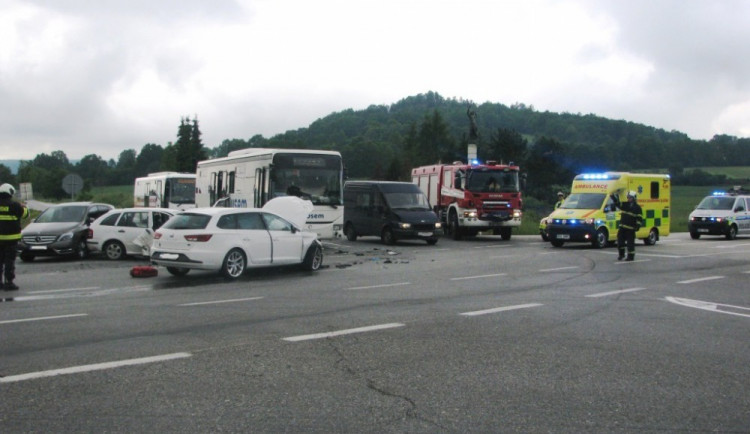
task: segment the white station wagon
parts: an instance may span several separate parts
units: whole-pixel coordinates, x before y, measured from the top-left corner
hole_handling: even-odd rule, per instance
[[[323,259],[322,246],[315,233],[302,231],[295,224],[275,213],[264,209],[211,207],[191,209],[176,215],[155,233],[151,249],[151,262],[156,265],[165,266],[168,272],[177,276],[186,275],[191,269],[206,270],[216,270],[231,279],[239,278],[247,268],[300,264],[306,269],[314,271],[321,267]]]

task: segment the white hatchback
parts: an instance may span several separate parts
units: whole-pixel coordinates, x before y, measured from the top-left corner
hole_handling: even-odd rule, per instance
[[[231,279],[239,278],[247,268],[300,264],[306,269],[314,271],[321,267],[323,259],[322,246],[315,233],[302,231],[294,224],[277,214],[264,209],[242,208],[223,208],[214,207],[190,209],[178,214],[155,233],[151,249],[151,262],[156,265],[165,266],[168,272],[177,276],[186,274],[192,269],[217,271]]]
[[[149,256],[148,250],[150,246],[154,231],[158,229],[172,217],[177,210],[161,208],[152,208],[134,207],[136,208],[113,209],[90,224],[86,241],[89,252],[94,253],[103,253],[108,260],[119,260],[126,255]]]

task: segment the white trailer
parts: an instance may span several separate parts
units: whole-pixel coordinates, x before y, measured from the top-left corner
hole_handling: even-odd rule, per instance
[[[134,207],[154,207],[176,209],[182,210],[195,207],[195,189],[196,175],[191,173],[169,172],[155,172],[143,177],[136,178],[134,186]]]
[[[341,236],[343,220],[343,201],[342,188],[344,173],[342,158],[339,152],[318,150],[252,148],[231,152],[225,157],[198,162],[196,172],[196,206],[201,207],[219,206],[260,208],[271,199],[282,196],[295,196],[309,200],[313,203],[314,208],[307,218],[305,230],[316,232],[320,238],[332,238]]]

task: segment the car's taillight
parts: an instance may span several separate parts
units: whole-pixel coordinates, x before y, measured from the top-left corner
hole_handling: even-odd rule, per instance
[[[86,238],[90,239],[93,238],[93,230],[89,228],[87,231]]]
[[[205,242],[210,240],[212,236],[211,234],[202,234],[200,235],[185,235],[184,237],[187,241],[194,242]]]
[[[163,235],[159,232],[155,232],[153,236],[154,239],[160,239],[162,236]]]

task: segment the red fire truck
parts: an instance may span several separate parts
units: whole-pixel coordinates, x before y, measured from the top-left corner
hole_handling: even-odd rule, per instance
[[[475,236],[481,231],[492,230],[494,234],[501,236],[503,240],[511,239],[511,228],[521,226],[522,203],[519,167],[512,164],[499,164],[495,161],[488,161],[484,164],[466,164],[459,161],[452,164],[440,164],[420,167],[412,169],[412,181],[426,194],[431,205],[445,226],[447,233],[457,240],[466,235]]]

